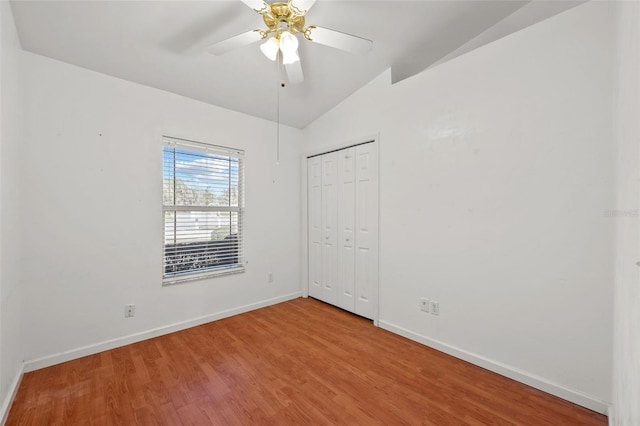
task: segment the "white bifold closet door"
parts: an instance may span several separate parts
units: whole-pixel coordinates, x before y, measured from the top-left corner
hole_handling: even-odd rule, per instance
[[[338,192],[337,154],[334,152],[322,156],[322,197],[321,201],[322,257],[322,265],[321,269],[322,283],[322,300],[332,304],[336,305],[338,299],[337,278],[338,250],[337,245],[338,229],[337,218]]]
[[[365,317],[373,319],[376,315],[378,291],[378,181],[376,148],[373,142],[313,157],[308,159],[309,294],[309,295]]]
[[[348,311],[355,312],[355,243],[355,196],[356,192],[355,161],[355,148],[351,147],[338,152],[338,163],[339,167],[338,180],[339,208],[337,212],[338,216],[339,241],[338,272],[338,306]]]
[[[378,174],[378,165],[377,152],[373,144],[366,144],[356,147],[356,223],[356,272],[355,276],[356,294],[356,306],[355,313],[368,318],[372,318],[376,315],[378,304]]]
[[[322,253],[321,202],[322,198],[321,194],[322,188],[322,166],[321,157],[313,157],[308,160],[308,227],[309,287],[309,296],[316,298],[322,299]]]

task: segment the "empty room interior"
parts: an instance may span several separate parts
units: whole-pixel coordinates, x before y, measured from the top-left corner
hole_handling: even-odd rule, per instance
[[[172,1],[0,1],[0,424],[106,424],[522,424],[640,426],[640,102],[640,3],[636,1],[416,0],[410,1],[268,0]]]

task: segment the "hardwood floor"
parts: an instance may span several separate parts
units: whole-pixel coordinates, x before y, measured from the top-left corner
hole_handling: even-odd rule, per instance
[[[607,425],[606,417],[375,327],[369,321],[311,299],[298,299],[25,374],[6,425],[134,425],[208,425],[262,424],[269,425],[320,424],[369,425],[373,424],[480,425]]]

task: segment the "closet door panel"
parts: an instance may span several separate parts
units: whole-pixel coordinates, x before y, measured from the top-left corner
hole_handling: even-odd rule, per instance
[[[338,172],[337,155],[335,152],[322,155],[322,215],[321,219],[322,229],[322,291],[321,300],[336,305],[338,301],[337,277],[338,263],[338,248],[337,244],[338,232],[337,215],[338,201]]]
[[[356,267],[355,280],[356,302],[355,312],[359,315],[372,319],[376,316],[377,308],[378,286],[378,182],[377,153],[373,144],[364,144],[356,147],[356,211],[355,219],[356,239]]]
[[[355,186],[355,148],[349,148],[337,152],[338,160],[338,191],[339,195],[338,210],[338,306],[348,311],[355,312]]]
[[[322,165],[320,157],[314,157],[307,160],[308,186],[308,235],[309,253],[308,266],[309,296],[317,298],[321,298],[322,292],[322,229],[321,225],[322,201]]]

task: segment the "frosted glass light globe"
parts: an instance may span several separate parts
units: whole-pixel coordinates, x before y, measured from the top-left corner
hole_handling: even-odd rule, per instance
[[[275,61],[277,57],[278,51],[280,47],[280,41],[275,37],[271,37],[264,43],[260,47],[263,54],[270,60]]]

